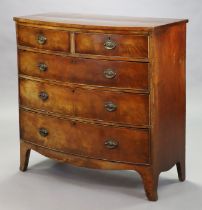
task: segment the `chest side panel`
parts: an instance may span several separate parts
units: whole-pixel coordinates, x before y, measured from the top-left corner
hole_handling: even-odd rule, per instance
[[[152,105],[151,109],[152,113],[152,131],[153,159],[158,170],[167,170],[172,166],[179,161],[184,160],[185,150],[185,115],[186,111],[185,90],[185,67],[186,59],[185,61],[186,51],[186,24],[182,23],[171,27],[166,27],[156,31],[153,36],[153,56],[152,81]]]

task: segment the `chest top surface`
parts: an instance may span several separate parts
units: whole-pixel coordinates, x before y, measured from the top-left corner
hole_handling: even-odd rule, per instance
[[[14,17],[14,20],[21,23],[39,24],[43,24],[53,26],[57,26],[73,28],[84,28],[97,29],[98,27],[102,29],[119,30],[140,30],[151,31],[155,29],[163,26],[176,24],[189,21],[186,19],[182,19],[160,18],[154,18],[132,17],[118,16],[96,15],[86,15],[76,14],[54,13],[45,13],[43,14],[38,14],[18,17]]]

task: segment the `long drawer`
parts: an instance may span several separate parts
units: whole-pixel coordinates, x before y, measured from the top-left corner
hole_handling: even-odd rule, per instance
[[[126,93],[115,91],[104,91],[99,89],[95,89],[75,88],[52,84],[44,82],[33,81],[28,79],[24,79],[20,78],[20,101],[21,105],[32,108],[40,109],[45,110],[51,112],[55,112],[64,114],[71,115],[83,118],[89,118],[99,120],[122,123],[137,125],[149,125],[149,99],[148,95],[144,94],[138,94]]]
[[[65,119],[60,119],[39,114],[33,112],[29,112],[21,110],[20,113],[20,129],[21,139],[52,149],[67,153],[88,157],[113,161],[137,163],[144,164],[149,162],[149,135],[148,130],[136,130],[125,128],[116,128],[112,126],[104,126],[75,122]]]
[[[92,85],[112,87],[129,88],[145,90],[149,89],[148,88],[148,64],[146,63],[118,61],[99,60],[93,59],[76,58],[51,55],[41,53],[37,53],[19,50],[19,72],[23,74],[41,78],[46,79],[56,80],[64,82],[78,83]]]

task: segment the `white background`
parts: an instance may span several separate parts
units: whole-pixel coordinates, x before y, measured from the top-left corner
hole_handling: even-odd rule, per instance
[[[182,210],[189,209],[197,210],[202,208],[202,165],[201,161],[202,141],[201,137],[202,125],[202,72],[201,68],[202,64],[202,54],[201,56],[202,43],[201,39],[202,33],[202,0],[196,0],[104,0],[100,1],[96,0],[91,1],[73,0],[1,0],[0,3],[0,169],[0,210],[19,210],[46,209],[53,210],[58,209],[87,210],[106,210],[110,209],[123,210],[136,209],[140,210],[149,209],[170,209]],[[18,120],[17,85],[17,73],[15,27],[12,17],[44,12],[60,12],[135,16],[181,18],[189,18],[187,30],[187,181],[183,183],[178,182],[177,177],[176,168],[161,174],[159,182],[159,202],[148,202],[145,197],[141,180],[137,173],[130,171],[103,171],[84,169],[58,163],[47,159],[34,152],[31,155],[29,169],[26,173],[19,172],[19,143]]]

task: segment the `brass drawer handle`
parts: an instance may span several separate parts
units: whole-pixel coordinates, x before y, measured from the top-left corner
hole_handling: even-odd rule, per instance
[[[104,76],[108,79],[112,79],[116,76],[116,72],[109,68],[110,69],[106,69],[104,72]]]
[[[109,149],[114,149],[118,147],[118,141],[111,139],[107,140],[106,140],[104,144],[105,144],[105,146]]]
[[[41,72],[45,72],[48,68],[48,66],[44,63],[40,63],[39,62],[38,67]]]
[[[105,105],[106,110],[110,112],[116,111],[117,109],[117,105],[112,102],[106,102]]]
[[[115,41],[111,40],[111,39],[109,36],[108,38],[105,42],[104,45],[105,49],[110,50],[114,49],[116,46],[117,45]]]
[[[44,101],[46,101],[47,100],[49,96],[46,92],[42,91],[39,93],[39,98]]]
[[[47,39],[43,34],[39,34],[37,38],[38,44],[42,45],[46,43]]]
[[[45,128],[39,128],[39,134],[43,137],[49,136],[48,135],[49,133],[47,129]]]

